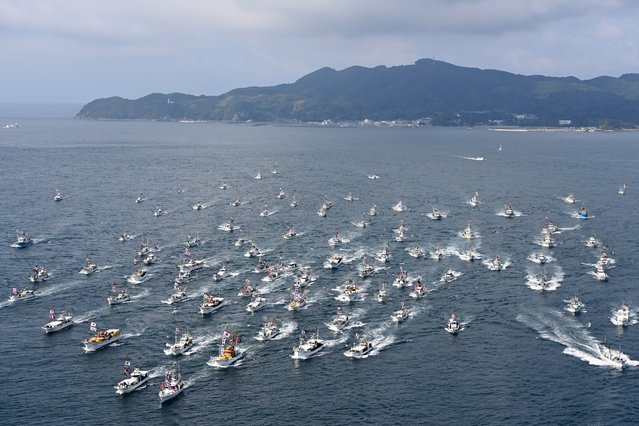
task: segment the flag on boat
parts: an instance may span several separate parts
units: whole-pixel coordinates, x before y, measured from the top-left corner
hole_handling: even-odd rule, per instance
[[[17,294],[17,288],[12,288],[12,294],[15,294],[13,295]]]
[[[90,325],[90,331],[94,331],[93,332],[97,331],[97,324],[95,322],[91,322]]]
[[[130,362],[127,360],[126,359],[124,365],[126,366],[130,366]]]
[[[49,312],[49,318],[54,319],[55,317],[55,312],[52,308]]]
[[[230,337],[230,333],[227,331],[224,332],[224,337],[226,338]]]
[[[178,332],[180,331],[178,327],[176,327],[175,332],[176,335],[180,333]]]
[[[112,290],[113,292],[117,292],[117,287],[116,283],[113,283],[112,286]]]
[[[185,248],[184,252],[184,256],[189,257],[191,255],[189,250],[187,249],[189,248]]]

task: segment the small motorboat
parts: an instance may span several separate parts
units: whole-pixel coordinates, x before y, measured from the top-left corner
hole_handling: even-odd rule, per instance
[[[458,273],[453,270],[449,268],[447,268],[440,278],[440,281],[446,283],[452,282],[452,281],[456,280],[459,275],[459,273]]]
[[[294,227],[289,227],[285,233],[283,234],[283,238],[287,240],[293,238],[297,236],[297,233]]]
[[[597,248],[599,244],[599,242],[594,234],[592,234],[587,241],[586,240],[585,246],[589,248]]]
[[[376,297],[378,302],[381,303],[385,303],[388,299],[388,294],[384,283],[380,283],[380,286]]]
[[[448,321],[447,326],[446,324],[445,330],[451,334],[455,335],[456,334],[462,329],[458,317],[453,313]]]
[[[58,190],[57,189],[53,198],[54,201],[58,202],[63,200],[63,197],[62,193]]]
[[[351,202],[355,199],[354,198],[351,192],[349,192],[344,198],[347,202]]]
[[[406,307],[404,302],[402,301],[400,305],[400,309],[392,313],[391,316],[392,321],[398,323],[398,324],[403,322],[409,318],[409,311]]]
[[[333,269],[337,269],[341,267],[343,264],[343,257],[336,253],[333,253],[327,260],[324,265],[327,268]]]
[[[26,248],[30,246],[33,242],[30,236],[25,232],[18,232],[17,235],[16,239],[12,244],[11,242],[11,247],[16,248]]]
[[[368,212],[369,216],[377,216],[378,212],[378,209],[376,204],[374,204],[369,210]]]
[[[404,269],[402,264],[400,264],[400,269],[393,282],[393,286],[400,288],[402,288],[410,285],[410,281],[408,276],[408,272]]]
[[[295,287],[291,293],[291,301],[287,304],[286,308],[290,311],[297,311],[301,309],[306,306],[307,291],[300,291],[301,284],[297,284],[300,282],[296,282]]]
[[[63,312],[56,315],[54,310],[52,308],[49,312],[49,317],[51,320],[42,327],[46,334],[53,333],[67,328],[74,325],[73,318],[72,314]]]
[[[578,218],[581,219],[588,219],[589,217],[589,213],[583,204],[578,213]]]
[[[96,271],[97,271],[98,267],[96,262],[89,258],[86,258],[83,266],[79,273],[84,275],[88,275]]]
[[[391,260],[392,255],[388,246],[385,246],[380,253],[376,258],[379,261],[383,263],[387,263]]]
[[[612,316],[610,317],[610,321],[615,325],[623,327],[629,326],[631,322],[629,306],[624,302],[620,307],[614,311]]]
[[[330,322],[326,324],[329,329],[336,332],[341,332],[346,326],[349,323],[350,319],[349,315],[340,307],[338,307],[336,315]]]
[[[615,368],[622,369],[630,365],[630,358],[619,350],[615,350],[604,344],[598,344],[597,347],[601,359],[612,363]]]
[[[573,313],[571,314],[576,315],[580,314],[585,306],[578,298],[579,297],[575,296],[568,300],[565,300],[566,304],[565,308],[564,309],[568,312]]]
[[[178,283],[174,283],[174,290],[166,300],[160,301],[165,304],[171,305],[177,303],[182,302],[188,299],[188,295],[186,291],[186,286],[182,287]]]
[[[197,201],[197,203],[191,207],[195,210],[201,210],[205,207],[204,206],[200,201]]]
[[[620,195],[625,195],[626,193],[627,188],[626,184],[623,184],[620,188],[619,186],[618,193]]]
[[[350,278],[345,285],[343,291],[335,298],[339,301],[349,303],[354,301],[358,299],[358,287]]]
[[[285,198],[285,194],[282,188],[281,187],[276,195],[277,200],[278,199],[282,199]]]
[[[347,350],[344,355],[350,358],[364,358],[372,351],[374,347],[373,342],[365,337],[356,334],[356,343]]]
[[[293,351],[293,358],[296,359],[306,360],[316,354],[324,348],[324,342],[319,336],[319,328],[317,332],[313,337],[307,338],[303,329],[302,331],[298,345],[294,346]]]
[[[199,313],[202,315],[206,315],[214,312],[220,309],[224,304],[224,298],[216,296],[209,294],[208,290],[205,290],[203,297],[203,302],[199,306]]]
[[[423,284],[420,276],[413,285],[413,289],[409,296],[413,298],[418,299],[423,298],[426,294],[426,288]]]
[[[30,281],[34,283],[41,282],[45,281],[51,278],[51,276],[48,272],[46,268],[36,265],[33,269],[33,273],[30,278]]]
[[[140,387],[146,383],[149,379],[149,371],[137,369],[136,367],[131,373],[130,368],[130,363],[127,359],[125,362],[124,374],[128,377],[118,382],[114,387],[117,395],[123,395],[132,392]]]
[[[157,393],[161,403],[162,404],[174,398],[183,392],[185,386],[180,373],[176,371],[170,371],[166,373],[163,381],[160,385],[160,391]]]
[[[471,239],[475,238],[476,234],[475,233],[472,229],[470,222],[469,222],[466,228],[463,229],[460,234],[461,237],[467,239]]]
[[[223,190],[224,190],[228,189],[228,185],[225,183],[221,183],[218,187],[218,189]]]
[[[258,295],[254,292],[252,295],[252,301],[247,304],[246,308],[247,312],[253,314],[264,307],[267,303],[267,299]]]
[[[340,235],[339,230],[336,230],[335,235],[334,237],[329,238],[328,243],[331,247],[334,247],[339,246],[345,243],[346,241],[341,238]]]
[[[480,204],[478,192],[475,192],[475,193],[467,203],[473,207],[477,207]]]
[[[595,278],[600,281],[608,281],[609,276],[606,272],[604,267],[600,264],[598,264],[596,270],[592,273]]]
[[[118,290],[116,283],[113,283],[111,289],[114,295],[107,297],[107,301],[110,306],[121,304],[130,301],[130,297],[126,289]]]
[[[254,178],[254,179],[258,180],[262,180],[263,178],[262,172],[258,171]]]
[[[194,344],[194,336],[187,331],[181,334],[179,328],[176,328],[175,332],[175,336],[174,343],[170,344],[166,343],[166,348],[163,353],[168,356],[178,356],[183,354],[191,348]]]
[[[139,193],[138,197],[136,198],[135,203],[139,203],[138,204],[143,202],[144,200],[145,202],[145,198],[143,198],[143,193]]]
[[[155,211],[154,212],[154,216],[157,216],[155,217],[161,216],[165,214],[164,209],[163,211],[160,207],[156,207]]]
[[[20,301],[29,299],[34,298],[36,297],[36,293],[33,290],[27,289],[18,290],[17,288],[13,288],[8,300],[10,303],[14,303]]]
[[[546,251],[542,251],[540,252],[536,252],[531,254],[528,258],[532,262],[540,264],[544,264],[552,262],[555,259],[544,252]]]
[[[434,251],[431,252],[431,258],[433,258],[435,260],[440,261],[444,256],[444,252],[441,248],[437,247]]]
[[[396,212],[405,212],[407,209],[405,204],[401,200],[392,207],[392,209]]]
[[[291,202],[289,204],[290,207],[293,208],[297,207],[298,206],[298,202],[295,195],[292,195]]]
[[[239,198],[236,198],[235,200],[230,203],[230,205],[236,207],[241,205],[242,204]]]
[[[271,340],[280,335],[281,330],[275,320],[266,320],[263,324],[258,333],[254,338],[259,341],[264,341]]]
[[[243,286],[241,288],[238,293],[238,297],[248,297],[253,295],[253,294],[256,290],[251,284],[250,280],[246,279],[244,282]]]
[[[123,232],[118,238],[118,239],[120,242],[124,242],[132,240],[136,237],[135,236],[126,232]]]
[[[87,352],[93,352],[103,348],[119,340],[120,336],[120,329],[108,329],[100,331],[97,331],[97,325],[93,321],[90,325],[90,330],[95,333],[88,338],[83,341],[84,349]]]
[[[511,203],[509,202],[505,207],[503,211],[503,215],[508,218],[513,218],[515,215],[514,210],[512,207]]]
[[[572,193],[570,193],[564,197],[563,198],[563,199],[566,203],[571,204],[575,203],[577,201],[575,195]]]
[[[259,257],[263,256],[263,254],[254,243],[253,243],[251,247],[244,255],[244,257],[252,258],[253,257]]]
[[[502,261],[498,253],[493,260],[489,261],[488,261],[486,265],[489,270],[494,271],[500,271],[504,269],[505,269],[505,265],[501,262]]]
[[[427,215],[433,220],[440,220],[444,217],[443,216],[440,210],[439,210],[434,207],[433,208],[430,214]]]
[[[201,244],[201,240],[198,234],[193,235],[189,234],[185,243],[185,245],[189,248],[195,247],[200,245]]]
[[[220,346],[218,355],[211,357],[207,364],[210,366],[218,368],[227,368],[232,366],[244,356],[246,349],[240,347],[240,338],[236,334],[232,335],[227,331],[225,331]]]

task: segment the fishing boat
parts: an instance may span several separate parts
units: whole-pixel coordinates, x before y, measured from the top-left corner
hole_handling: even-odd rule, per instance
[[[620,188],[619,186],[618,193],[620,195],[625,195],[626,193],[627,188],[626,184],[623,184]]]
[[[130,301],[130,297],[126,289],[118,290],[116,283],[113,283],[111,289],[113,295],[107,297],[107,301],[110,306],[121,304]]]
[[[589,248],[597,248],[599,244],[599,242],[594,234],[592,234],[587,241],[586,240],[585,246]]]
[[[368,212],[369,216],[377,216],[378,212],[378,209],[376,204],[374,204],[369,210]]]
[[[539,252],[536,252],[531,254],[528,258],[532,262],[540,264],[544,264],[552,262],[554,259],[543,251]]]
[[[575,203],[577,201],[575,195],[572,193],[570,193],[564,197],[563,198],[563,199],[566,203],[571,204]]]
[[[136,198],[135,203],[142,203],[145,199],[143,197],[143,193],[139,193],[138,197]]]
[[[353,358],[364,358],[374,349],[373,342],[369,339],[358,334],[356,336],[356,340],[355,344],[348,349],[344,354],[346,357]]]
[[[73,318],[72,314],[63,312],[56,315],[54,310],[52,308],[49,312],[49,317],[51,320],[42,327],[46,334],[53,333],[67,328],[74,325]]]
[[[293,290],[291,293],[291,301],[286,305],[287,310],[292,311],[297,311],[301,309],[306,305],[307,291],[302,291],[300,282],[296,282]]]
[[[445,330],[449,333],[454,335],[461,331],[461,325],[457,316],[453,313],[448,321],[447,326],[446,324]]]
[[[566,311],[572,313],[573,315],[577,315],[580,314],[585,306],[578,298],[579,297],[575,296],[568,300],[565,300],[566,304],[564,308]]]
[[[251,302],[248,303],[246,307],[247,312],[251,313],[252,314],[263,308],[267,303],[267,299],[258,295],[255,293],[253,293]]]
[[[604,344],[597,344],[597,348],[601,358],[606,361],[611,362],[615,368],[622,369],[633,364],[630,363],[630,358],[619,350],[615,350]]]
[[[324,265],[327,268],[333,269],[337,269],[341,267],[343,264],[343,257],[336,253],[333,253],[327,260]]]
[[[298,345],[293,347],[293,359],[299,359],[304,360],[309,358],[316,354],[324,348],[324,342],[319,336],[319,327],[317,333],[309,338],[306,338],[306,334],[304,330],[302,330],[299,341]]]
[[[291,201],[289,205],[292,208],[294,208],[298,206],[298,202],[295,195],[292,195]]]
[[[204,206],[200,201],[197,201],[197,203],[191,207],[195,210],[201,210],[205,207]]]
[[[36,265],[33,269],[33,273],[30,277],[30,281],[34,283],[38,282],[42,282],[47,280],[51,278],[51,276],[48,272],[46,268]]]
[[[17,288],[12,288],[12,291],[10,295],[8,300],[10,303],[14,303],[20,301],[29,299],[34,298],[36,297],[36,293],[33,290],[27,289],[18,290]]]
[[[218,187],[218,189],[223,190],[224,190],[228,189],[228,185],[225,183],[221,183]]]
[[[385,246],[376,258],[379,262],[385,263],[389,262],[392,257],[392,255],[388,246]]]
[[[297,236],[297,233],[294,227],[289,227],[285,233],[283,234],[283,238],[287,240],[293,238]]]
[[[258,171],[254,178],[254,179],[258,180],[262,180],[263,178],[262,172]]]
[[[478,192],[475,192],[475,193],[467,203],[473,207],[477,207],[480,203],[478,195]]]
[[[369,277],[375,274],[375,269],[373,265],[368,262],[368,258],[364,257],[362,265],[358,273],[359,276],[364,279]]]
[[[349,192],[344,198],[347,202],[351,202],[355,199],[354,198],[351,192]]]
[[[253,257],[259,257],[263,256],[263,254],[254,243],[250,246],[252,247],[244,254],[244,257],[252,258]]]
[[[179,328],[176,327],[175,332],[175,336],[173,344],[166,343],[166,348],[163,353],[168,356],[178,356],[183,354],[191,348],[194,344],[194,336],[187,331],[181,334]]]
[[[160,391],[157,393],[161,403],[162,404],[174,398],[183,392],[185,386],[180,373],[177,371],[170,371],[166,373],[163,381],[160,385]]]
[[[441,220],[443,217],[442,213],[437,209],[434,207],[433,206],[432,212],[428,215],[431,219],[436,220]]]
[[[170,305],[177,303],[182,302],[188,299],[188,295],[186,291],[186,286],[180,286],[178,283],[174,283],[174,287],[173,291],[167,299],[160,302]]]
[[[598,264],[596,270],[592,273],[595,278],[600,281],[608,281],[609,276],[606,272],[604,267],[600,264]]]
[[[79,273],[84,275],[88,275],[96,271],[97,271],[98,267],[96,262],[91,259],[87,257],[82,268],[79,272]]]
[[[148,253],[142,260],[143,263],[148,266],[154,263],[155,263],[156,259],[157,259],[154,253]]]
[[[185,259],[180,262],[176,267],[181,271],[192,271],[201,269],[205,267],[206,265],[205,261],[201,259],[194,259],[188,258],[190,259]]]
[[[404,302],[402,301],[400,305],[400,309],[392,313],[391,316],[392,321],[398,323],[398,324],[403,322],[407,319],[409,318],[409,311],[406,307]]]
[[[466,228],[463,229],[460,234],[461,237],[467,239],[471,239],[475,238],[476,235],[474,231],[472,230],[471,223],[469,222]]]
[[[227,368],[232,366],[244,356],[246,349],[240,347],[240,337],[234,334],[232,335],[227,331],[225,331],[219,349],[218,355],[211,357],[207,363],[210,366],[220,368]]]
[[[139,388],[146,383],[149,379],[149,371],[143,370],[136,368],[131,372],[130,367],[130,363],[127,359],[125,362],[124,373],[127,377],[124,379],[116,383],[114,387],[117,395],[123,395],[131,392]]]
[[[238,297],[248,297],[253,295],[253,294],[256,290],[252,285],[250,280],[246,278],[242,286],[238,293]]]
[[[84,349],[87,352],[91,352],[96,351],[109,345],[119,340],[120,336],[120,329],[108,329],[100,331],[97,331],[97,325],[93,321],[90,325],[90,330],[95,334],[88,338],[83,341]]]
[[[457,273],[453,270],[449,268],[447,268],[440,278],[441,283],[442,282],[447,283],[454,281],[458,277],[458,273]]]
[[[61,192],[58,190],[56,190],[56,191],[53,198],[54,201],[58,202],[63,200],[63,196]]]
[[[376,296],[377,300],[379,303],[383,303],[387,301],[389,296],[386,290],[385,283],[380,283],[380,286]]]
[[[134,270],[126,281],[130,284],[139,284],[143,283],[146,279],[148,274],[147,273],[146,269],[142,268],[136,268],[138,269]]]
[[[263,324],[258,333],[254,338],[259,341],[264,341],[271,340],[280,335],[281,331],[277,323],[277,321],[273,320],[266,320]]]
[[[18,232],[17,235],[16,240],[9,245],[14,248],[26,248],[30,246],[33,242],[30,236],[25,232]]]
[[[350,278],[345,285],[343,291],[335,298],[339,301],[349,303],[358,299],[358,287]]]
[[[504,270],[505,266],[501,261],[499,254],[497,254],[493,260],[488,262],[486,266],[489,270],[494,271],[499,271]]]
[[[546,248],[550,248],[555,247],[556,244],[554,239],[550,233],[544,233],[541,239],[539,244],[543,247]]]
[[[402,264],[400,264],[400,269],[393,282],[393,286],[400,288],[402,288],[409,285],[410,283],[407,271],[404,269]]]
[[[503,215],[508,218],[513,218],[515,215],[514,211],[510,202],[505,206],[505,207],[503,211]]]
[[[285,194],[282,188],[281,187],[276,195],[277,200],[278,199],[282,199],[285,198]]]
[[[431,258],[433,258],[435,260],[439,261],[442,259],[444,255],[444,251],[439,247],[438,247],[433,251],[431,253]]]
[[[631,321],[630,317],[630,313],[629,306],[625,303],[623,303],[620,308],[616,309],[610,319],[611,322],[615,325],[624,327],[629,326]]]
[[[199,313],[202,315],[206,315],[214,312],[220,309],[224,304],[224,298],[217,296],[212,295],[205,289],[203,296],[203,302],[199,306]]]
[[[328,240],[328,244],[332,247],[335,247],[340,245],[344,243],[344,239],[343,241],[340,237],[339,230],[336,230],[335,235],[336,236],[332,237]]]
[[[578,218],[581,219],[587,219],[589,218],[589,214],[587,209],[582,205],[578,213]]]
[[[326,324],[329,329],[333,331],[338,332],[342,331],[346,326],[349,323],[350,319],[349,315],[340,307],[338,307],[337,312],[334,318],[330,322]]]
[[[155,211],[154,212],[154,216],[156,216],[157,217],[165,214],[164,209],[163,211],[160,207],[156,207]]]
[[[118,239],[120,242],[124,242],[132,240],[136,237],[135,236],[126,232],[123,232],[118,238]]]
[[[413,289],[409,296],[413,298],[418,299],[423,298],[426,294],[426,288],[423,284],[421,278],[422,277],[418,277],[416,281],[413,285]]]
[[[405,212],[406,210],[407,209],[405,204],[401,200],[392,207],[392,209],[396,212]]]

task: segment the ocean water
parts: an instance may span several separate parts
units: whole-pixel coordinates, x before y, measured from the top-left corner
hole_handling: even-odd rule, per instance
[[[596,357],[596,343],[605,341],[639,361],[638,325],[615,327],[608,317],[624,300],[637,313],[638,240],[637,203],[639,152],[638,133],[494,132],[484,129],[411,128],[322,128],[240,124],[84,121],[55,117],[19,119],[20,128],[0,129],[0,242],[0,299],[8,298],[12,288],[34,288],[39,297],[12,304],[0,301],[1,376],[6,390],[0,409],[0,424],[102,424],[106,423],[221,424],[629,424],[636,423],[639,367],[617,371]],[[310,286],[308,307],[294,314],[285,309],[293,276],[263,284],[253,271],[258,261],[241,256],[249,248],[233,246],[238,233],[224,233],[216,228],[232,216],[244,236],[267,252],[267,261],[292,260],[310,267],[317,280]],[[176,360],[188,386],[182,395],[161,407],[157,395],[163,373],[177,364],[162,352],[177,326],[196,335],[196,348]],[[129,289],[133,302],[109,308],[106,301],[113,281],[125,288],[135,252],[144,237],[161,248],[149,280]],[[204,244],[190,250],[192,258],[205,259],[208,267],[196,272],[188,285],[189,300],[174,307],[160,302],[170,294],[187,235],[198,233]],[[226,328],[240,333],[248,353],[239,366],[219,371],[206,365]],[[155,376],[145,388],[120,398],[113,390],[127,357],[133,366],[151,370]],[[548,251],[557,260],[543,268],[526,259],[535,250],[546,217],[560,227],[556,246]],[[593,232],[610,246],[616,263],[606,283],[589,276],[599,252],[583,245]],[[122,329],[123,338],[118,344],[88,355],[81,349],[91,324]],[[314,358],[302,362],[290,358],[301,329],[314,333],[318,329],[328,346]],[[390,285],[401,264],[414,277],[421,275],[430,292],[421,301]],[[270,305],[250,316],[237,292],[247,277],[264,293]],[[76,326],[48,336],[41,330],[50,308],[74,312]],[[355,278],[364,255],[375,256],[387,243],[394,257],[371,278]],[[209,317],[201,318],[196,311],[205,288],[222,294],[231,303]],[[348,242],[338,249],[349,263],[336,272],[321,267],[332,251],[327,242],[337,229]],[[377,347],[367,359],[349,359],[342,354],[354,341],[356,331],[372,337]],[[511,264],[502,272],[489,271],[480,261],[466,262],[455,255],[472,246],[487,260],[499,255]],[[287,331],[281,339],[262,343],[252,338],[268,317],[285,322]],[[335,300],[335,290],[350,277],[360,280],[364,299],[348,304]],[[545,272],[562,279],[553,291],[539,292],[527,287],[527,276]],[[355,326],[337,334],[325,326],[341,305],[355,317]],[[426,249],[445,248],[448,255],[441,261],[411,258],[405,250],[417,244]],[[586,304],[586,312],[575,317],[563,311],[564,300],[576,295]],[[35,264],[46,266],[54,278],[32,287],[28,279]],[[453,310],[467,326],[457,337],[444,332],[444,327]],[[36,243],[24,250],[10,248],[16,230],[29,232]],[[389,316],[405,300],[413,316],[401,325],[392,324]],[[86,277],[78,273],[88,255],[97,262],[101,270]],[[437,281],[447,265],[464,274],[446,285]],[[480,237],[470,243],[457,235],[470,221]],[[386,282],[391,298],[382,305],[374,297],[380,282]],[[225,263],[234,274],[216,283],[211,277]],[[325,195],[334,204],[324,219],[316,215]],[[520,215],[510,220],[498,215],[508,201]],[[393,240],[401,220],[408,227],[406,243]],[[435,206],[448,216],[435,222],[425,215]],[[582,202],[592,213],[588,221],[574,217]],[[301,235],[288,241],[281,236],[292,225]],[[481,203],[476,209],[465,203],[477,190]],[[402,214],[390,208],[401,199],[409,209]],[[580,201],[567,205],[561,198],[572,191]],[[124,244],[117,238],[124,230],[137,236]],[[374,203],[380,208],[378,217],[365,216]],[[353,224],[366,217],[371,224],[362,230]],[[65,195],[60,203],[51,199],[57,188]],[[616,193],[622,183],[629,185],[625,197]],[[296,209],[288,206],[293,193],[300,203]],[[199,212],[191,208],[198,200],[207,206]],[[146,200],[138,205],[133,201],[141,191]],[[229,205],[237,196],[245,203],[238,207]],[[277,213],[262,218],[264,206]],[[156,205],[168,213],[155,218]],[[287,194],[282,201],[275,197],[280,188]],[[7,115],[0,124],[18,121]],[[356,200],[343,200],[350,191]],[[261,170],[264,180],[252,178]]]

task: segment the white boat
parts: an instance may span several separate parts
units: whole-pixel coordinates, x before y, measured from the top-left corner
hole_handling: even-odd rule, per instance
[[[32,290],[26,289],[18,290],[17,288],[13,288],[8,300],[11,304],[12,303],[33,298],[37,297],[36,296],[36,293]]]
[[[457,273],[453,270],[449,268],[441,275],[440,280],[441,282],[448,283],[453,281],[458,278],[458,273]]]
[[[570,299],[565,301],[567,303],[564,309],[568,312],[569,312],[575,315],[580,314],[585,306],[578,298],[579,297],[575,296]]]
[[[431,258],[432,258],[438,261],[442,259],[444,255],[444,251],[440,248],[438,247],[433,251],[431,253]]]
[[[126,232],[123,232],[118,238],[118,239],[120,242],[124,242],[132,240],[136,237],[135,236]]]
[[[259,257],[263,256],[263,254],[254,243],[251,247],[244,255],[244,257],[252,258],[253,257]]]
[[[596,269],[593,273],[594,277],[598,280],[601,281],[608,281],[609,277],[604,268],[602,265],[598,264]]]
[[[240,338],[236,335],[232,335],[227,331],[225,331],[223,336],[218,355],[211,357],[207,363],[210,366],[220,368],[227,368],[232,366],[245,355],[246,349],[239,346]]]
[[[599,243],[599,242],[594,234],[592,234],[587,241],[586,240],[585,246],[589,248],[594,248],[598,247]]]
[[[362,218],[362,219],[354,223],[355,225],[356,226],[363,229],[364,228],[366,228],[369,224],[369,222]]]
[[[332,269],[336,269],[340,268],[343,264],[343,257],[336,253],[333,253],[327,260],[325,263],[325,267]]]
[[[160,207],[156,207],[155,211],[154,212],[154,216],[156,216],[157,217],[165,214],[164,209],[163,211]]]
[[[124,373],[128,377],[120,381],[114,386],[117,395],[123,395],[131,392],[139,388],[146,383],[149,379],[149,371],[143,370],[136,368],[130,373],[130,365],[129,361],[125,361]]]
[[[478,196],[478,192],[475,192],[475,193],[467,203],[473,207],[477,207],[480,203]]]
[[[329,329],[333,331],[338,332],[342,331],[347,324],[349,323],[350,319],[349,315],[340,307],[338,306],[336,315],[330,322],[326,324]]]
[[[97,331],[96,324],[91,322],[90,330],[96,333],[94,335],[88,338],[83,341],[84,349],[87,352],[91,352],[96,351],[109,345],[119,340],[120,336],[120,329],[109,329],[101,331]]]
[[[392,209],[393,210],[397,212],[405,212],[406,210],[407,209],[405,204],[401,200],[393,206]]]
[[[504,269],[505,267],[503,263],[501,261],[499,254],[497,254],[495,258],[487,263],[487,268],[492,271],[500,271]]]
[[[161,403],[162,404],[174,398],[183,392],[185,386],[181,376],[179,372],[175,371],[170,371],[166,373],[163,381],[160,385],[160,391],[157,393]]]
[[[30,236],[25,232],[18,232],[17,234],[16,241],[12,242],[10,246],[14,248],[26,248],[30,246],[33,242]]]
[[[443,217],[442,213],[437,209],[434,207],[433,206],[432,212],[428,215],[431,219],[436,220],[441,220]]]
[[[548,233],[544,233],[540,241],[540,245],[545,248],[550,248],[555,247],[556,244],[553,237]]]
[[[358,273],[359,276],[364,279],[369,277],[375,274],[375,269],[373,265],[369,263],[367,257],[365,257],[363,261],[363,264]]]
[[[368,214],[371,216],[377,216],[378,212],[378,209],[376,204],[374,204],[369,210]]]
[[[380,178],[378,175],[374,174],[371,174],[367,175],[368,179],[372,180],[376,180]]]
[[[354,198],[351,192],[349,192],[344,198],[347,202],[351,202],[355,199]]]
[[[303,308],[306,304],[307,292],[305,291],[301,291],[301,287],[297,282],[295,287],[291,293],[291,301],[286,305],[287,310],[292,311],[297,311]]]
[[[262,217],[267,217],[275,213],[275,211],[270,211],[266,205],[265,204],[265,209],[260,212],[259,215]]]
[[[326,209],[325,205],[322,205],[318,211],[318,213],[317,211],[318,216],[322,217],[326,217],[327,215],[327,207]]]
[[[217,282],[220,281],[227,275],[228,271],[228,270],[225,264],[223,264],[218,271],[216,271],[213,275],[213,281]]]
[[[380,253],[376,258],[379,261],[383,263],[388,263],[392,257],[392,255],[388,246],[385,246]]]
[[[629,306],[627,304],[623,303],[620,308],[614,311],[612,317],[611,315],[610,321],[615,325],[624,327],[629,326],[631,322]]]
[[[467,239],[471,239],[475,238],[476,235],[474,231],[473,231],[470,223],[468,223],[467,227],[462,230],[460,234],[461,237]]]
[[[410,285],[410,283],[407,271],[405,270],[404,269],[402,264],[400,264],[400,269],[393,282],[393,286],[400,288],[402,288]]]
[[[331,247],[335,247],[343,244],[345,241],[340,237],[339,230],[336,230],[335,235],[334,237],[329,238],[328,243]]]
[[[249,242],[241,235],[235,240],[234,245],[234,246],[238,247],[242,247],[246,242]]]
[[[230,203],[230,205],[236,207],[241,205],[242,204],[239,198],[236,198],[235,200]]]
[[[38,282],[42,282],[47,280],[52,277],[51,276],[48,272],[46,268],[39,266],[36,265],[33,269],[33,273],[30,278],[30,281],[34,283]]]
[[[298,203],[298,202],[294,194],[291,199],[291,201],[289,205],[292,209],[293,208],[297,207]]]
[[[572,204],[576,202],[577,201],[575,196],[573,193],[569,193],[567,196],[563,197],[563,200],[567,203]]]
[[[156,259],[156,257],[154,253],[148,253],[144,258],[142,261],[147,266],[152,264],[155,263]]]
[[[297,236],[297,233],[294,227],[289,227],[285,233],[283,234],[283,238],[287,240],[293,238]]]
[[[193,259],[189,258],[184,260],[177,265],[177,268],[181,271],[192,271],[201,269],[205,267],[206,265],[205,261],[201,259]]]
[[[110,306],[115,305],[122,304],[122,303],[130,301],[130,297],[126,289],[118,290],[117,286],[114,282],[112,285],[112,292],[115,294],[107,297],[107,301]]]
[[[406,235],[404,230],[403,229],[399,231],[399,232],[395,237],[395,241],[400,242],[404,242],[406,239]]]
[[[175,334],[175,338],[173,344],[166,343],[166,348],[163,353],[168,356],[178,356],[183,354],[191,348],[194,344],[194,336],[189,333],[188,331],[180,334],[180,330],[176,327]]]
[[[259,341],[264,341],[271,340],[280,335],[281,331],[276,321],[274,320],[266,320],[263,324],[258,333],[254,338]]]
[[[513,218],[515,215],[514,211],[510,202],[505,206],[503,213],[504,216],[508,218]]]
[[[254,178],[254,179],[258,180],[262,180],[263,178],[262,172],[258,171]]]
[[[218,189],[223,190],[224,190],[228,189],[228,185],[225,183],[221,183],[218,187]]]
[[[597,348],[602,359],[612,363],[615,368],[622,369],[630,365],[630,358],[619,350],[615,350],[604,344],[598,344]]]
[[[307,339],[303,330],[298,345],[294,346],[293,351],[293,359],[300,359],[304,360],[309,358],[316,354],[324,348],[324,342],[319,336],[319,328],[317,333],[313,336]]]
[[[61,192],[58,190],[56,190],[56,192],[53,198],[54,201],[58,202],[63,200],[63,196]]]
[[[97,263],[90,258],[86,258],[85,261],[84,265],[80,271],[79,272],[79,273],[84,275],[88,275],[98,270]]]
[[[408,255],[417,259],[418,259],[424,255],[424,250],[417,244],[416,243],[415,247],[412,247],[407,250],[408,251]]]
[[[256,290],[251,284],[250,280],[246,279],[244,282],[243,286],[241,288],[238,293],[238,297],[245,297],[252,296],[253,294]]]
[[[74,325],[73,318],[72,314],[63,312],[56,315],[53,309],[49,311],[49,317],[51,320],[42,327],[46,334],[53,333],[67,328]]]
[[[531,254],[528,258],[532,262],[540,264],[544,264],[552,262],[554,259],[543,251],[539,252],[536,252]]]
[[[182,302],[188,299],[188,295],[186,291],[186,287],[182,287],[178,284],[174,282],[174,290],[172,294],[165,300],[160,301],[165,304],[171,305],[177,303]]]
[[[376,296],[377,300],[379,303],[383,303],[387,301],[388,299],[388,294],[384,283],[380,283],[380,286]]]
[[[413,285],[413,289],[409,296],[413,298],[418,299],[423,298],[426,294],[426,288],[423,284],[420,276]]]
[[[278,199],[282,199],[285,198],[285,194],[282,188],[281,187],[276,195],[277,200]]]
[[[345,285],[343,291],[335,298],[339,301],[349,303],[358,299],[358,287],[350,278]]]
[[[446,331],[454,335],[461,331],[461,325],[457,316],[453,313],[448,321],[448,322],[445,328]]]
[[[409,318],[409,311],[406,307],[404,302],[401,302],[399,310],[395,311],[391,314],[391,318],[393,322],[399,323],[403,322],[407,319]]]
[[[224,298],[217,296],[211,295],[206,289],[203,295],[203,302],[199,306],[199,313],[202,315],[206,315],[214,312],[220,309],[224,304]]]
[[[267,303],[267,299],[263,297],[259,296],[255,293],[253,293],[252,300],[247,304],[246,308],[247,312],[251,313],[252,314],[263,308]]]
[[[138,197],[136,198],[135,203],[141,203],[146,200],[143,197],[143,193],[140,193]]]
[[[623,184],[620,188],[619,186],[618,193],[620,195],[625,195],[627,188],[626,184]]]
[[[372,351],[374,347],[372,341],[358,334],[356,336],[356,343],[347,350],[344,355],[350,358],[364,358]]]

